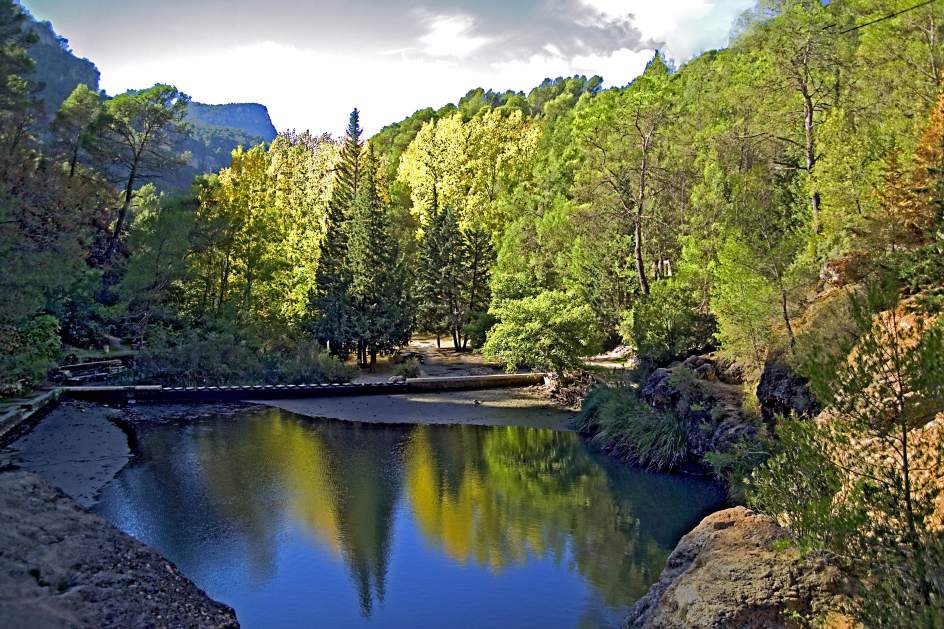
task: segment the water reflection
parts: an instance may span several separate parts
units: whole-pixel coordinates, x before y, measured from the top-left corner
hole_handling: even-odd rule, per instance
[[[655,580],[676,540],[721,499],[715,487],[701,481],[626,470],[588,452],[576,435],[539,429],[456,426],[414,427],[315,422],[273,409],[250,419],[209,420],[189,425],[148,425],[138,428],[139,456],[105,491],[97,510],[122,528],[162,550],[210,593],[234,606],[244,624],[305,624],[290,608],[310,606],[326,626],[350,625],[350,607],[356,607],[361,623],[396,626],[398,612],[413,620],[420,618],[410,599],[423,595],[430,627],[455,624],[455,611],[446,599],[449,588],[461,581],[483,592],[501,584],[500,596],[532,597],[555,612],[547,617],[557,626],[610,625]],[[334,566],[342,566],[357,597],[312,597],[311,592],[342,592]],[[524,626],[514,615],[498,617],[509,625]],[[485,619],[465,618],[471,626],[489,624]]]

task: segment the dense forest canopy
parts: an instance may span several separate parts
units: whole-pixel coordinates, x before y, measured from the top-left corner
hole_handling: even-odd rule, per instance
[[[405,329],[449,336],[460,349],[475,345],[509,362],[562,369],[578,365],[581,355],[624,341],[653,362],[716,346],[748,365],[759,365],[771,351],[797,350],[804,312],[826,280],[834,284],[875,252],[902,244],[891,236],[890,186],[913,168],[915,147],[940,92],[942,55],[937,6],[931,5],[857,29],[855,25],[906,7],[899,2],[763,2],[742,16],[730,48],[705,53],[676,70],[657,52],[641,76],[624,88],[603,89],[600,76],[548,79],[526,94],[473,88],[454,105],[420,111],[365,140],[352,128],[345,139],[293,132],[273,137],[265,110],[194,105],[170,85],[104,98],[81,83],[47,122],[41,85],[29,53],[51,46],[49,24],[36,26],[13,2],[5,7],[7,93],[5,99],[7,250],[11,270],[26,259],[20,248],[50,251],[44,239],[62,239],[72,253],[51,258],[76,270],[64,274],[34,263],[8,280],[36,299],[16,306],[5,324],[14,338],[40,320],[57,320],[67,345],[84,346],[108,335],[143,343],[158,330],[165,343],[180,335],[230,333],[262,344],[310,337],[345,354],[359,343],[346,293],[352,281],[346,241],[355,230],[363,183],[380,218],[371,220],[369,242],[385,241],[397,263]],[[228,142],[243,144],[217,173],[212,159],[195,162],[211,175],[197,177],[190,193],[172,194],[182,171],[193,172],[192,146],[226,148],[205,137],[209,129],[234,135]],[[573,319],[582,323],[566,356],[547,349]],[[922,245],[930,218],[907,217],[911,245]],[[540,302],[540,322],[525,315]],[[41,214],[41,229],[26,224]]]

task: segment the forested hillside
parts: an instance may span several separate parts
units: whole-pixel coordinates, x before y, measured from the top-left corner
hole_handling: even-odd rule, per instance
[[[172,86],[157,86],[102,101],[90,90],[73,92],[49,126],[56,142],[41,144],[30,130],[43,122],[30,78],[35,68],[16,4],[0,1],[2,92],[0,202],[0,293],[13,296],[0,309],[3,382],[10,391],[36,384],[62,353],[119,342],[136,350],[141,380],[196,383],[287,381],[343,376],[341,361],[354,355],[365,366],[424,331],[461,350],[476,349],[507,364],[574,374],[590,354],[626,344],[642,374],[707,351],[738,375],[731,387],[744,393],[739,416],[751,423],[750,439],[700,458],[751,500],[792,525],[805,549],[828,549],[861,570],[861,554],[879,558],[860,573],[869,603],[855,613],[908,625],[941,621],[940,443],[921,433],[943,408],[940,311],[944,272],[944,8],[935,3],[915,7],[909,0],[763,0],[739,19],[730,47],[704,53],[676,69],[657,53],[631,85],[604,90],[601,77],[557,77],[523,93],[472,89],[454,105],[423,110],[364,139],[356,109],[343,139],[315,132],[271,134],[259,109],[194,107]],[[637,462],[651,463],[701,424],[671,414],[642,416],[634,393],[621,391],[626,407],[594,424]],[[812,387],[829,424],[759,415],[754,385],[774,362],[786,375]],[[225,154],[225,168],[194,180],[186,195],[161,195],[154,182],[189,180]],[[870,454],[850,461],[841,452],[864,439]],[[201,145],[211,154],[188,160],[179,149]],[[253,145],[230,152],[224,147],[254,137]],[[201,123],[186,145],[187,119]],[[699,421],[712,421],[710,409],[698,408]],[[223,123],[239,130],[215,135]]]

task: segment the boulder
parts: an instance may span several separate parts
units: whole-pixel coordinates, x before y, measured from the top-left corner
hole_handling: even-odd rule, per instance
[[[771,628],[800,626],[795,617],[820,620],[830,627],[852,627],[852,623],[841,612],[853,588],[851,583],[827,555],[803,555],[785,542],[790,534],[770,518],[740,506],[709,515],[691,532],[683,538],[669,557],[659,580],[631,609],[626,624],[627,629],[655,628],[666,629],[711,628]]]
[[[807,380],[795,372],[785,361],[782,356],[773,356],[766,362],[756,392],[764,420],[771,424],[777,417],[788,416],[795,413],[797,416],[811,418],[818,414],[821,408],[810,388]]]
[[[681,392],[672,381],[673,369],[660,368],[653,371],[640,392],[641,397],[651,406],[657,410],[666,411],[674,410],[681,397]]]

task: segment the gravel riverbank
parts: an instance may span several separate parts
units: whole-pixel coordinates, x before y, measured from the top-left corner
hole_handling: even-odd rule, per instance
[[[554,404],[541,391],[528,388],[501,389],[431,393],[272,400],[255,402],[314,418],[325,418],[370,423],[399,424],[463,424],[493,426],[519,426],[570,431],[569,423],[575,414]]]
[[[49,627],[169,627],[216,628],[239,627],[232,609],[209,598],[171,563],[153,550],[118,530],[97,516],[80,507],[67,496],[34,474],[22,471],[0,472],[0,618],[7,629],[41,629]]]

